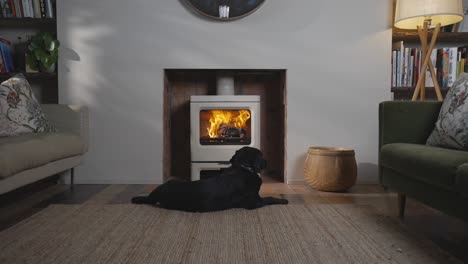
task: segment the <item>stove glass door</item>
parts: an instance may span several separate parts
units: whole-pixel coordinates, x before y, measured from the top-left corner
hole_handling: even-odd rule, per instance
[[[251,142],[251,111],[247,109],[212,109],[208,110],[201,110],[199,115],[200,125],[200,145],[249,145]]]

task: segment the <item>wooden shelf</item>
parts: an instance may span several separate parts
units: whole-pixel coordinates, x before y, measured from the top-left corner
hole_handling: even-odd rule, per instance
[[[391,90],[393,92],[414,92],[415,87],[392,87]],[[451,87],[441,87],[441,92],[447,92],[450,88]],[[435,91],[434,87],[426,87],[426,91]]]
[[[415,89],[414,87],[393,87],[392,86],[391,91],[393,94],[394,100],[411,100],[412,97]],[[426,99],[429,100],[437,100],[437,98],[434,87],[426,87]],[[444,98],[450,88],[448,87],[441,87],[441,92]]]
[[[437,39],[437,42],[465,43],[468,44],[468,32],[440,32]],[[412,31],[394,30],[392,36],[392,40],[393,42],[402,41],[411,42],[415,42],[419,43],[419,37],[417,31]],[[432,33],[430,33],[428,37],[432,37]]]
[[[0,26],[8,26],[13,27],[26,26],[30,27],[31,26],[46,26],[55,27],[56,25],[56,19],[54,18],[0,18]]]
[[[31,80],[48,79],[52,79],[57,78],[57,73],[45,73],[41,72],[35,73],[23,73],[25,72],[21,73],[27,78],[25,79]],[[0,74],[0,80],[2,81],[6,80],[15,75],[19,73],[20,72],[14,72],[16,73],[12,73],[4,74],[5,73]]]

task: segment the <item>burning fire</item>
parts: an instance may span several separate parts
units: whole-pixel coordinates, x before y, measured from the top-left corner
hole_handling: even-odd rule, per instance
[[[233,136],[232,130],[234,130],[235,137],[243,137],[242,131],[245,132],[246,123],[251,117],[250,111],[246,110],[211,110],[211,116],[209,120],[211,126],[207,130],[210,138],[228,137]]]

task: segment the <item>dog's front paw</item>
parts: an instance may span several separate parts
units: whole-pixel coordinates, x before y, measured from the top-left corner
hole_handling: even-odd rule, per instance
[[[284,199],[279,199],[279,204],[287,204],[290,202],[288,200]]]

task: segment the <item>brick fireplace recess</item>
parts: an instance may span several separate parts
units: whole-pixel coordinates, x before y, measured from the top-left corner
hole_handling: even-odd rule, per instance
[[[236,150],[244,146],[249,146],[261,149],[269,163],[262,176],[284,182],[285,146],[285,70],[202,70],[168,69],[165,72],[164,141],[164,179],[175,178],[186,180],[196,180],[210,176],[213,171],[223,167],[229,166],[229,160]]]

